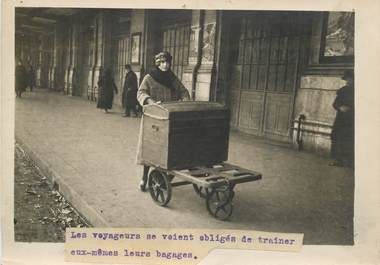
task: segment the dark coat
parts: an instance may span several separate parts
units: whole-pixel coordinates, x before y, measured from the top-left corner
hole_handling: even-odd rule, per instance
[[[114,96],[114,90],[117,94],[118,91],[113,78],[111,75],[106,73],[105,75],[101,76],[101,77],[98,82],[99,92],[99,97],[97,105],[97,108],[106,109],[112,109],[113,98]]]
[[[126,73],[124,82],[122,98],[122,106],[125,108],[135,108],[138,103],[137,98],[137,91],[138,87],[137,82],[137,77],[135,73],[132,71],[128,71],[130,72]]]
[[[331,139],[335,140],[338,139],[352,139],[354,136],[354,86],[344,86],[337,91],[337,96],[333,104],[333,108],[337,111],[336,118],[332,128]],[[346,105],[349,109],[347,112],[342,112],[339,108]]]
[[[333,108],[337,111],[336,118],[333,125],[331,135],[332,144],[331,145],[331,156],[335,159],[342,162],[347,163],[347,165],[353,166],[354,162],[354,133],[355,129],[354,112],[354,85],[348,85],[341,88],[337,91],[337,96],[333,104]],[[349,107],[348,111],[344,112],[338,109],[343,106]]]
[[[28,86],[28,74],[24,66],[22,65],[18,65],[16,66],[15,75],[15,90],[20,92],[24,92],[25,91],[27,86]]]
[[[29,81],[28,79],[29,83],[29,86],[34,87],[36,84],[35,70],[34,70],[33,66],[30,65],[28,75]]]

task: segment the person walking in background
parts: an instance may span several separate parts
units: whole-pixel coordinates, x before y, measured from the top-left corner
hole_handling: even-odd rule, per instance
[[[30,61],[28,64],[28,85],[30,89],[31,93],[32,92],[34,87],[35,87],[36,83],[35,71],[33,66]]]
[[[154,104],[161,102],[185,100],[189,100],[190,98],[189,92],[171,70],[172,56],[167,52],[161,52],[154,57],[156,67],[145,76],[137,92],[137,100],[141,105]],[[145,191],[148,178],[149,166],[144,166],[142,179],[139,184],[139,188],[141,191]],[[140,132],[138,144],[137,163],[142,164],[141,158],[142,138],[142,133],[143,117],[141,121]]]
[[[17,64],[15,71],[15,85],[16,97],[20,97],[21,99],[22,92],[25,92],[26,88],[28,85],[28,75],[26,70],[24,66],[23,65],[21,60],[19,60],[18,59]]]
[[[132,71],[131,65],[127,64],[125,66],[126,72],[123,89],[122,96],[122,103],[123,107],[125,110],[123,117],[129,117],[132,111],[134,113],[136,117],[138,116],[136,108],[138,104],[137,97],[137,92],[138,88],[137,83],[137,78],[136,74]]]
[[[332,107],[337,111],[336,117],[332,128],[331,137],[331,156],[334,160],[329,165],[336,166],[345,166],[354,167],[354,133],[355,129],[354,112],[354,74],[352,70],[348,70],[344,72],[342,79],[346,81],[346,85],[339,89],[335,100]]]
[[[97,105],[97,108],[104,109],[104,112],[107,113],[109,109],[112,109],[112,105],[114,96],[114,90],[117,95],[118,91],[117,88],[115,84],[111,69],[107,68],[104,73],[100,77],[98,82],[99,92],[99,97]]]

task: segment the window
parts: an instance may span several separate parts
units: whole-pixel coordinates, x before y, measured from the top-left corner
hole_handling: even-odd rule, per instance
[[[169,27],[165,27],[163,31],[163,50],[169,52],[173,56],[172,63],[172,70],[180,80],[182,77],[184,66],[188,65],[189,50],[190,36],[190,24],[178,24]]]

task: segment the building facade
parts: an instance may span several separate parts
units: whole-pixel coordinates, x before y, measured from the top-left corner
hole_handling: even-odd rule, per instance
[[[97,81],[103,69],[111,68],[119,89],[123,86],[124,66],[128,62],[141,80],[153,66],[153,56],[164,49],[173,55],[172,71],[180,78],[194,100],[221,102],[231,109],[231,128],[245,133],[292,144],[297,147],[323,154],[329,154],[331,128],[336,114],[332,106],[337,90],[345,84],[341,79],[344,70],[354,68],[353,36],[354,14],[346,12],[251,11],[195,10],[102,9],[16,8],[16,58],[31,62],[37,71],[37,83],[40,87],[96,101],[98,92]],[[120,92],[115,98],[115,104],[121,104]]]

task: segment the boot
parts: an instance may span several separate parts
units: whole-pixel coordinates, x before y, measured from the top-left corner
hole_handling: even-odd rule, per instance
[[[146,186],[148,178],[148,175],[150,167],[148,166],[144,166],[143,172],[143,176],[142,179],[139,184],[139,190],[143,192],[147,191],[146,190]]]
[[[139,187],[140,191],[145,192],[146,190],[146,182],[143,180],[141,180],[139,184]]]

